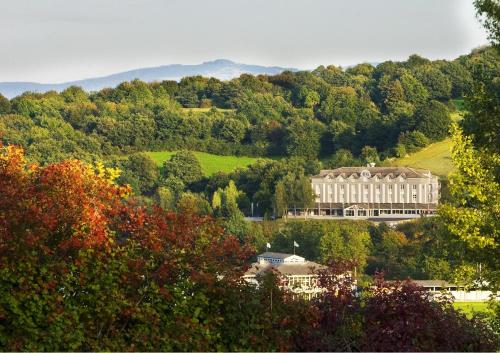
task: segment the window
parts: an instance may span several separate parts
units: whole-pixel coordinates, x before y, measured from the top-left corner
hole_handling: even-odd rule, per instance
[[[417,199],[417,195],[415,193],[413,196],[412,194],[413,201],[415,201],[415,203]]]
[[[392,190],[393,188],[393,186],[392,185],[388,185],[389,190]]]
[[[405,188],[404,184],[401,184],[400,187],[401,190],[404,190]]]
[[[364,185],[364,189],[367,190],[368,190],[368,185]]]
[[[377,185],[376,188],[378,190],[380,190],[380,185]]]
[[[344,185],[340,185],[340,190],[344,190]]]
[[[412,185],[412,189],[415,190],[417,189],[417,185]]]
[[[346,210],[345,213],[346,216],[354,216],[354,210]]]

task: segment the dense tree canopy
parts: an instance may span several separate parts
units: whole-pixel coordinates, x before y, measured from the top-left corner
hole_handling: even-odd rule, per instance
[[[236,155],[330,157],[340,149],[347,149],[357,158],[366,145],[375,147],[382,156],[394,155],[400,134],[419,130],[431,140],[440,139],[446,135],[448,127],[444,118],[438,118],[454,107],[449,98],[460,99],[469,94],[473,86],[485,82],[484,90],[494,92],[498,88],[495,80],[484,81],[485,77],[495,78],[498,70],[498,54],[490,47],[450,61],[431,61],[415,55],[402,62],[387,61],[377,65],[361,64],[345,70],[336,66],[320,67],[310,72],[286,72],[272,76],[254,76],[245,74],[228,82],[199,76],[183,78],[180,82],[170,81],[147,83],[136,80],[90,94],[77,87],[70,87],[62,92],[32,93],[27,92],[11,100],[0,97],[0,130],[3,143],[22,145],[29,159],[43,163],[48,163],[73,157],[88,161],[105,158],[119,154],[161,149],[176,150],[186,149]],[[432,118],[430,122],[422,118],[422,110]],[[441,101],[442,105],[435,104],[433,100]],[[483,118],[485,124],[492,123]]]

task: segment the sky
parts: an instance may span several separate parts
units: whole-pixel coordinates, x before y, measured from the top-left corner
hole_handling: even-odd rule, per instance
[[[350,65],[362,62],[381,62],[385,60],[403,60],[414,53],[433,59],[452,59],[488,42],[486,34],[475,17],[472,0],[84,0],[0,0],[0,81],[28,81],[54,83],[101,76],[132,69],[170,64],[194,64],[222,58],[248,64],[312,69],[320,65]]]

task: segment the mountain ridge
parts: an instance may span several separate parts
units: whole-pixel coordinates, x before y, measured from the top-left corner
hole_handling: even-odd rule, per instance
[[[58,83],[42,83],[25,81],[13,82],[0,82],[0,94],[10,99],[27,91],[41,93],[53,90],[57,91],[61,91],[70,86],[79,86],[88,91],[96,91],[108,87],[114,87],[123,82],[138,79],[148,82],[167,80],[174,80],[178,81],[184,77],[201,75],[201,76],[217,78],[223,80],[228,80],[239,76],[244,73],[255,74],[267,74],[271,75],[280,73],[287,70],[294,71],[299,71],[294,68],[287,68],[276,66],[266,66],[237,63],[227,59],[218,59],[210,61],[206,61],[200,64],[173,64],[151,67],[134,69],[103,76]]]

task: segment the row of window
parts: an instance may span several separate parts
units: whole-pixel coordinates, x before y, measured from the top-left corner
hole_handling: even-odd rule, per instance
[[[368,199],[368,195],[365,194],[363,198],[359,197],[358,198],[356,194],[352,194],[354,195],[351,195],[350,202],[369,202]],[[398,199],[403,200],[404,200],[404,194],[402,194],[398,197],[395,197],[393,200],[392,194],[388,194],[386,198],[386,202],[398,202]],[[373,202],[381,202],[381,198],[379,194],[375,195],[375,201]],[[340,199],[339,202],[346,202],[346,197],[342,194],[339,199]],[[417,201],[417,195],[413,193],[412,197],[412,201],[415,202]],[[428,201],[432,201],[432,196],[428,194]],[[332,200],[333,198],[333,193],[331,196]]]
[[[400,215],[407,214],[424,214],[428,212],[427,210],[404,210],[398,209],[396,210],[380,210],[380,215],[391,215],[391,214],[395,215],[402,214]],[[345,211],[345,216],[354,216],[355,214],[355,210],[349,209]],[[357,211],[357,216],[367,216],[367,210],[363,210],[359,209]]]
[[[380,190],[382,186],[378,185],[377,185],[375,186],[376,190]],[[400,189],[403,190],[405,189],[405,185],[403,184],[404,185],[400,185]],[[364,189],[368,191],[369,185],[364,185]],[[345,185],[340,185],[340,190],[344,190]],[[391,190],[393,189],[393,185],[388,185],[388,189]],[[415,190],[417,189],[417,185],[412,185],[412,189]],[[356,190],[356,185],[352,185],[351,189],[354,190]],[[432,185],[428,185],[430,186],[430,190],[432,191]]]

